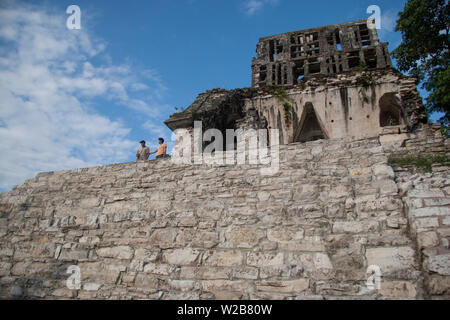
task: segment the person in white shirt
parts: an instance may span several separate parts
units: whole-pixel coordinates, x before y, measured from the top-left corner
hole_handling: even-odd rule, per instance
[[[148,158],[150,154],[149,148],[146,145],[146,143],[143,139],[141,142],[140,140],[141,147],[137,150],[136,155],[136,161],[141,160],[148,160]]]

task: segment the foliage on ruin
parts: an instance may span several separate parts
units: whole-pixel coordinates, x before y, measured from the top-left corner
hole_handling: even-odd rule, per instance
[[[433,155],[431,154],[429,155],[411,156],[407,156],[399,157],[393,156],[388,159],[389,163],[394,164],[401,166],[412,166],[424,170],[424,172],[432,172],[432,164],[447,164],[450,162],[450,158],[446,155],[437,154]]]

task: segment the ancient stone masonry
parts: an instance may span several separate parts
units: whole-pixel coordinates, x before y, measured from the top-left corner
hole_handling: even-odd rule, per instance
[[[81,169],[41,173],[10,191],[0,194],[0,298],[50,299],[59,298],[82,299],[430,299],[450,299],[450,211],[449,140],[443,140],[438,123],[429,126],[414,78],[405,76],[392,68],[385,44],[379,42],[375,30],[367,28],[366,20],[264,37],[257,46],[258,58],[253,60],[253,87],[233,90],[214,89],[201,94],[186,110],[172,115],[165,123],[171,130],[192,133],[195,121],[201,121],[203,130],[216,129],[225,135],[227,129],[279,129],[279,171],[263,176],[259,170],[267,165],[249,163],[249,153],[245,164],[178,164],[170,159],[133,162]],[[407,163],[399,165],[392,157],[439,156],[427,173]],[[79,287],[68,286],[69,271],[79,267],[81,283]],[[377,270],[377,281],[368,283],[368,270]]]
[[[226,166],[176,165],[164,159],[56,172],[43,173],[8,192],[0,194],[0,298],[34,298],[115,299],[121,298],[172,299],[340,299],[344,298],[383,299],[450,298],[449,220],[450,182],[448,165],[443,164],[431,173],[409,173],[408,168],[395,167],[395,172],[388,163],[388,156],[395,150],[401,153],[408,143],[398,143],[403,133],[390,133],[391,138],[380,143],[381,138],[321,140],[280,146],[280,171],[272,176],[260,176],[259,165]],[[380,289],[367,287],[367,268],[371,265],[380,266],[382,274]],[[77,265],[81,272],[81,286],[79,290],[67,288],[68,267]],[[424,127],[425,133],[409,140],[440,142],[442,154],[448,154],[448,150],[432,128]]]
[[[262,38],[257,46],[258,57],[252,62],[252,87],[232,90],[216,89],[200,94],[194,102],[185,110],[171,115],[165,123],[171,130],[184,129],[191,131],[196,120],[202,121],[205,129],[215,128],[224,133],[226,129],[279,129],[279,144],[325,139],[350,137],[355,138],[374,137],[382,133],[384,127],[393,126],[405,126],[410,133],[427,121],[425,110],[416,87],[417,82],[416,78],[403,75],[392,67],[386,43],[379,42],[375,28],[369,28],[366,20],[351,22],[298,31]]]
[[[202,121],[204,129],[215,128],[220,130],[246,128],[280,129],[280,143],[283,144],[321,139],[350,137],[354,138],[375,137],[383,132],[383,128],[395,126],[406,128],[409,133],[427,120],[426,114],[415,84],[415,79],[403,75],[392,68],[368,71],[355,71],[344,74],[310,77],[303,80],[301,84],[284,88],[276,87],[252,88],[229,90],[215,89],[199,95],[192,105],[182,112],[173,114],[165,123],[173,131],[182,128],[192,129],[196,120]]]
[[[371,69],[388,67],[392,65],[386,43],[379,42],[375,26],[366,20],[357,21],[337,24],[297,31],[261,38],[256,46],[257,57],[252,60],[252,87],[295,85],[299,79],[305,76],[316,74],[326,75],[331,74],[336,74],[360,68],[366,68]]]

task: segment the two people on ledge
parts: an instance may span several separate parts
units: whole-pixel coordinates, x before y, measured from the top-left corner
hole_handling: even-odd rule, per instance
[[[158,138],[158,142],[159,144],[158,148],[154,151],[150,152],[149,148],[146,146],[146,142],[144,140],[140,141],[141,147],[137,150],[136,155],[136,160],[148,160],[150,154],[156,153],[156,158],[163,158],[167,157],[166,151],[167,147],[167,146],[164,142],[164,138]]]

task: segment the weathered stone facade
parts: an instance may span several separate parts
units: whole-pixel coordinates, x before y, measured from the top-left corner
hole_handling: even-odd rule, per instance
[[[321,140],[280,146],[280,171],[274,176],[260,176],[259,165],[230,166],[176,165],[167,159],[54,172],[43,173],[8,192],[0,194],[0,298],[132,299],[136,298],[159,299],[421,299],[450,297],[449,224],[450,182],[448,166],[435,167],[433,173],[414,173],[410,168],[390,167],[387,157],[396,152],[407,152],[411,145],[431,146],[428,151],[449,154],[437,127],[426,126],[415,135],[405,138],[402,133],[386,130],[384,138]],[[366,272],[369,265],[379,265],[382,275],[380,289],[368,289]],[[81,272],[81,288],[75,291],[66,287],[68,267],[77,265]]]
[[[198,96],[189,109],[173,115],[165,123],[171,130],[186,129],[191,133],[196,120],[202,121],[203,129],[217,129],[225,135],[227,129],[279,129],[280,167],[274,175],[262,175],[258,164],[229,165],[177,164],[169,159],[136,162],[39,174],[11,191],[0,194],[0,298],[138,299],[429,299],[450,298],[450,180],[448,162],[435,165],[432,173],[421,173],[409,166],[390,166],[389,156],[428,154],[449,156],[449,142],[443,140],[438,125],[426,125],[426,117],[414,78],[404,76],[392,68],[385,44],[379,43],[375,30],[367,29],[365,20],[265,38],[258,43],[258,58],[253,61],[253,87],[233,90],[214,89]],[[79,289],[67,286],[68,270],[79,267],[82,284]],[[367,283],[369,270],[382,273],[372,287]],[[262,76],[264,67],[279,69],[279,74]],[[296,84],[301,61],[305,77]]]
[[[424,107],[416,88],[416,79],[405,76],[392,68],[373,71],[356,71],[344,74],[329,76],[317,76],[308,78],[300,85],[283,88],[250,88],[230,90],[216,89],[200,94],[192,105],[184,111],[173,115],[165,122],[171,130],[183,128],[192,129],[195,121],[202,121],[204,131],[211,128],[219,129],[225,137],[225,129],[279,129],[280,144],[309,141],[318,139],[349,138],[358,139],[369,137],[376,137],[388,126],[398,125],[406,128],[407,132],[411,132],[427,120]]]
[[[197,98],[186,110],[171,115],[164,123],[172,130],[183,129],[192,130],[195,120],[202,121],[205,130],[213,128],[220,130],[224,136],[226,129],[279,129],[279,144],[348,137],[354,139],[378,136],[386,126],[400,125],[406,127],[410,133],[421,124],[428,122],[425,110],[416,87],[417,79],[402,74],[393,68],[386,43],[379,42],[376,28],[369,28],[366,20],[351,22],[298,31],[262,38],[257,46],[258,57],[252,61],[252,87],[232,90],[214,89],[201,94]]]
[[[328,75],[341,73],[361,68],[368,69],[381,69],[392,66],[388,50],[387,44],[379,41],[376,28],[371,19],[355,21],[290,32],[261,38],[256,46],[257,57],[252,60],[252,87],[276,86],[295,85],[302,77],[317,74]]]

